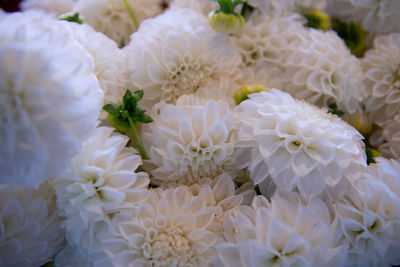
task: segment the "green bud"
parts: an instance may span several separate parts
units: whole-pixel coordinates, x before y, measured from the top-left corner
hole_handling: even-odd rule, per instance
[[[65,13],[59,17],[59,20],[63,20],[71,22],[74,22],[79,24],[83,24],[84,22],[84,20],[80,17],[79,13]]]
[[[130,125],[128,120],[124,119],[120,116],[116,116],[109,113],[108,115],[108,119],[112,126],[117,129],[120,133],[124,134],[128,133],[131,129]]]
[[[235,13],[231,13],[223,11],[211,11],[208,16],[208,20],[211,26],[217,31],[223,31],[231,34],[236,32],[243,27],[245,21],[242,15]]]
[[[333,24],[333,30],[337,32],[337,33],[345,42],[347,46],[355,56],[362,56],[366,49],[365,33],[363,29],[358,25],[352,22],[348,24],[343,22],[338,21],[336,20]]]
[[[346,113],[343,118],[343,119],[355,128],[364,136],[369,136],[369,135],[372,131],[372,122],[369,120],[367,115],[359,112],[357,112],[352,114]]]
[[[267,89],[261,85],[257,84],[253,84],[255,85],[248,85],[250,86],[245,85],[235,92],[234,97],[236,104],[238,105],[243,101],[247,99],[249,94],[256,93],[263,91],[268,92],[268,89]]]
[[[320,29],[326,31],[331,29],[331,17],[326,13],[320,10],[310,10],[305,13],[304,16],[308,21],[308,22],[307,26],[313,28]]]

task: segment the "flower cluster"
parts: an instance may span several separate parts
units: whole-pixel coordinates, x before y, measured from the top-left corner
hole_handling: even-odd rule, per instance
[[[400,53],[399,0],[23,0],[17,13],[0,12],[0,217],[0,266],[118,266],[243,266],[400,266]]]

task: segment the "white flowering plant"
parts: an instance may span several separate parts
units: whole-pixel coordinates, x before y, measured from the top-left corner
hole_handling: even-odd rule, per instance
[[[22,0],[19,12],[0,12],[0,266],[55,266],[60,267],[91,266],[223,266],[400,266],[400,51],[400,0],[56,0]],[[0,1],[0,8],[6,9],[6,4]]]

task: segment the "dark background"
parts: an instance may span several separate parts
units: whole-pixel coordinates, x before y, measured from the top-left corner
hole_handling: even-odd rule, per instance
[[[19,11],[19,5],[22,0],[0,0],[0,8],[8,12],[12,12]]]

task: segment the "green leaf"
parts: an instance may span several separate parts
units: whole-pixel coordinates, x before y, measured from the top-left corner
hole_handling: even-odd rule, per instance
[[[133,114],[134,117],[139,117],[143,115],[146,111],[145,109],[138,107]]]
[[[144,123],[149,123],[153,122],[153,119],[149,116],[145,114],[144,114],[136,119],[139,120],[137,121]]]
[[[111,104],[107,104],[103,106],[103,109],[110,114],[115,115],[113,116],[118,116],[120,114],[121,106],[121,105],[112,104],[111,102]]]
[[[339,110],[336,103],[332,103],[328,105],[328,113],[334,114],[340,117],[342,117],[345,113],[341,110]]]
[[[74,22],[79,24],[83,24],[84,21],[83,20],[80,16],[79,13],[72,13],[74,14],[69,13],[67,14],[66,14],[60,17],[59,20],[64,20],[70,22]]]
[[[141,100],[143,98],[144,92],[143,90],[138,90],[136,91],[131,95],[135,98],[135,99],[137,102]]]

